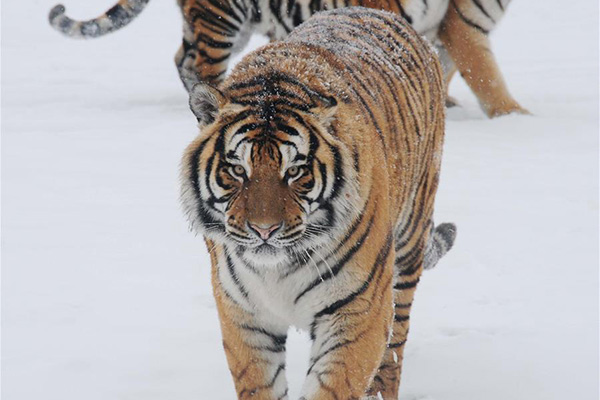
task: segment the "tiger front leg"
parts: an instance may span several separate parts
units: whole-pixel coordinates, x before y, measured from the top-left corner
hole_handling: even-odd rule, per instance
[[[195,83],[202,82],[216,85],[223,80],[227,71],[229,60],[236,50],[241,50],[247,42],[250,36],[247,18],[247,10],[235,8],[227,1],[212,4],[204,2],[189,1],[184,3],[183,10],[184,21],[183,34],[183,42],[175,56],[175,61],[181,80],[189,93]]]
[[[311,334],[314,339],[311,351],[310,365],[304,386],[302,400],[321,400],[338,399],[357,400],[363,398],[379,366],[389,338],[392,318],[392,277],[382,264],[382,273],[366,283],[361,289],[367,288],[362,294],[355,292],[347,298],[339,301],[317,314],[313,323]]]
[[[459,102],[453,97],[449,93],[449,88],[451,81],[457,70],[456,66],[454,62],[442,44],[438,43],[435,46],[441,63],[444,75],[445,88],[446,92],[446,107],[449,108],[459,106]]]
[[[285,346],[287,335],[287,328],[269,323],[265,323],[233,303],[221,286],[217,284],[215,291],[223,338],[223,344],[230,371],[233,378],[238,399],[267,400],[287,400],[287,384],[285,374]]]

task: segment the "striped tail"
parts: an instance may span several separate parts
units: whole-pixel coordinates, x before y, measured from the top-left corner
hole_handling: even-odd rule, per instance
[[[434,228],[431,234],[424,260],[424,269],[432,269],[437,263],[453,246],[456,236],[457,229],[455,224],[451,223],[443,223]]]
[[[150,0],[120,0],[116,4],[100,17],[86,21],[76,21],[65,15],[65,7],[60,4],[55,6],[49,13],[49,22],[54,28],[65,35],[70,37],[83,39],[99,37],[120,29],[128,24],[141,13]]]

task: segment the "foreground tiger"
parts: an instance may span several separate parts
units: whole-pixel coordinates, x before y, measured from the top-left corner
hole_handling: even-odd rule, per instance
[[[190,104],[199,122],[201,134],[185,151],[182,166],[182,201],[194,227],[206,237],[212,261],[212,281],[220,318],[225,351],[239,399],[287,399],[287,388],[284,371],[286,334],[291,325],[308,330],[313,341],[309,369],[303,389],[303,399],[356,399],[380,393],[384,399],[397,399],[403,352],[407,337],[411,305],[423,268],[433,267],[454,242],[455,225],[443,224],[433,230],[432,213],[440,169],[444,131],[444,91],[442,73],[435,53],[398,15],[354,6],[317,14],[289,35],[286,40],[268,45],[244,57],[218,89],[201,83],[191,89]]]
[[[188,90],[199,80],[214,83],[221,81],[224,77],[230,57],[244,48],[253,31],[268,35],[272,40],[284,38],[290,31],[317,11],[355,5],[386,10],[400,14],[421,34],[438,43],[445,72],[446,88],[457,68],[477,97],[488,116],[492,117],[514,112],[527,113],[510,95],[491,51],[488,36],[502,17],[510,0],[284,0],[178,0],[184,19],[184,32],[183,43],[176,55],[175,60],[182,80]],[[74,21],[65,15],[65,8],[61,5],[54,7],[50,14],[51,25],[68,36],[87,38],[100,36],[118,29],[126,25],[141,12],[149,0],[121,0],[101,17],[85,22]]]

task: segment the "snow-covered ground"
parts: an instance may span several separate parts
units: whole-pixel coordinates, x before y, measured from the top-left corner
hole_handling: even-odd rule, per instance
[[[235,396],[225,361],[209,279],[209,262],[203,240],[189,233],[178,203],[178,165],[183,148],[198,132],[171,58],[180,44],[180,18],[175,0],[153,1],[139,19],[120,32],[94,41],[80,42],[66,39],[49,29],[45,16],[55,0],[6,0],[2,6],[2,394],[5,400],[209,399],[230,400]],[[514,96],[535,115],[486,120],[465,84],[457,80],[451,92],[463,105],[449,112],[442,178],[437,203],[437,221],[455,221],[460,229],[457,244],[435,270],[426,273],[418,290],[404,372],[401,398],[409,400],[531,400],[598,399],[598,3],[593,1],[514,1],[493,38],[493,46]],[[297,394],[307,361],[307,338],[294,331],[291,335],[288,375],[293,393]],[[65,1],[71,16],[89,18],[108,8],[113,0]]]

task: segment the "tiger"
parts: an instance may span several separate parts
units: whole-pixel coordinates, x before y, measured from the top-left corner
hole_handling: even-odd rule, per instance
[[[490,118],[512,113],[529,114],[510,94],[491,50],[489,35],[503,16],[511,0],[285,0],[177,0],[183,15],[183,41],[174,59],[181,79],[188,92],[197,81],[217,83],[224,79],[231,57],[243,50],[253,32],[264,34],[272,40],[280,40],[316,12],[348,6],[362,6],[390,11],[400,14],[420,33],[437,45],[444,69],[446,92],[453,77],[458,70],[479,101],[482,108]],[[130,23],[145,7],[150,0],[118,0],[120,1],[100,17],[87,21],[75,21],[67,16],[64,5],[57,5],[50,12],[49,19],[52,26],[65,35],[76,38],[94,38],[114,31]],[[448,96],[448,105],[455,105],[456,101]]]
[[[370,8],[348,7],[316,13],[281,41],[273,42],[247,55],[220,84],[197,83],[190,90],[189,105],[198,122],[200,133],[185,150],[181,164],[181,200],[193,230],[204,236],[210,255],[212,286],[220,321],[224,350],[239,399],[289,399],[284,367],[287,333],[291,325],[308,332],[312,342],[309,367],[302,389],[302,399],[397,399],[403,357],[414,294],[423,270],[434,266],[454,244],[457,226],[449,222],[433,227],[434,199],[439,180],[445,120],[443,71],[433,48],[397,14]]]

